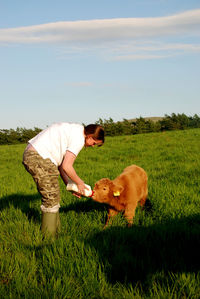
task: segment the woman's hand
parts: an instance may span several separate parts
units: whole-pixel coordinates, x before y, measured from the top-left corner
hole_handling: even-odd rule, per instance
[[[85,189],[89,190],[89,189],[85,184],[83,181],[78,184],[77,185],[78,189],[78,193],[81,195],[84,195],[85,193]]]
[[[82,183],[77,184],[78,190],[80,191],[76,192],[73,192],[72,194],[77,197],[80,198],[82,197],[80,196],[85,196],[85,190],[90,190],[84,183],[84,181],[82,185]]]
[[[81,198],[81,195],[79,193],[73,192],[72,194],[78,198]]]

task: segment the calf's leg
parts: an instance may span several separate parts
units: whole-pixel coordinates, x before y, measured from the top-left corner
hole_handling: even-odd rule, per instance
[[[106,223],[104,227],[104,229],[107,227],[109,222],[110,218],[116,216],[118,213],[119,212],[115,210],[110,208],[108,211],[108,213]]]
[[[124,217],[125,217],[128,223],[128,227],[132,226],[133,224],[133,219],[135,216],[135,211],[137,206],[137,202],[135,205],[129,206],[125,209],[124,213]]]

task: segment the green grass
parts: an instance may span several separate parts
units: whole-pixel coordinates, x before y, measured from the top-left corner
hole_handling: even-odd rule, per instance
[[[0,298],[184,298],[200,298],[200,261],[199,257],[200,247],[200,174],[200,129],[192,130],[107,138],[104,146],[96,149],[90,148],[82,150],[75,163],[75,167],[79,175],[91,186],[102,177],[115,178],[127,165],[136,164],[146,169],[149,179],[149,194],[148,198],[151,204],[146,210],[137,209],[134,227],[127,228],[125,219],[120,215],[115,218],[106,230],[103,230],[107,212],[105,206],[86,198],[78,199],[65,190],[64,183],[60,180],[62,201],[60,212],[62,228],[59,238],[53,242],[47,239],[43,242],[40,230],[40,197],[31,176],[25,171],[21,162],[25,145],[0,146]]]

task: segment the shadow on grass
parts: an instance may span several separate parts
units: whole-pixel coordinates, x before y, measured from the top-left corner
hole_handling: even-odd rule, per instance
[[[29,220],[31,220],[31,219],[36,222],[41,222],[41,215],[40,208],[31,208],[29,203],[40,199],[40,195],[36,193],[37,194],[31,195],[17,194],[13,194],[6,197],[0,198],[0,211],[7,208],[11,205],[15,207],[17,209],[21,209],[22,213],[26,214]],[[66,213],[69,211],[73,210],[77,212],[77,213],[88,212],[93,210],[104,211],[106,207],[103,205],[95,202],[89,199],[87,200],[81,201],[73,203],[63,207],[61,206],[60,210],[61,214],[62,212]]]
[[[85,241],[90,247],[94,247],[98,254],[101,262],[104,266],[104,270],[108,280],[112,283],[120,282],[125,283],[133,282],[147,284],[150,277],[157,272],[162,272],[167,273],[171,272],[176,273],[186,272],[197,273],[200,269],[200,261],[199,257],[200,247],[200,214],[193,217],[189,217],[184,219],[170,220],[166,223],[153,225],[149,227],[133,226],[131,228],[117,227],[109,227],[101,232],[95,233],[92,237]]]
[[[0,198],[0,211],[7,208],[11,205],[15,207],[17,209],[21,209],[22,213],[26,214],[29,220],[31,220],[31,219],[36,222],[41,222],[41,215],[40,208],[31,208],[29,203],[40,199],[40,195],[36,193],[37,194],[31,195],[17,194],[13,194],[6,197]],[[96,210],[101,211],[105,210],[105,206],[89,199],[82,201],[73,203],[68,205],[64,207],[61,206],[60,210],[61,214],[63,211],[64,213],[73,210],[77,212],[78,213],[84,212],[88,212],[92,210]]]
[[[26,214],[29,220],[32,220],[36,222],[40,222],[40,217],[41,219],[40,213],[40,209],[32,208],[30,208],[30,202],[32,202],[37,200],[40,198],[38,194],[30,195],[19,194],[17,193],[18,194],[13,194],[6,197],[0,198],[0,211],[7,208],[12,205],[13,206],[16,208],[21,210],[23,212],[22,213]]]
[[[106,209],[106,205],[104,205],[100,203],[95,202],[91,199],[87,199],[87,200],[75,202],[64,207],[61,206],[60,211],[61,212],[65,212],[72,211],[72,210],[78,213],[88,212],[93,210],[104,211]]]
[[[61,206],[60,211],[63,212],[74,211],[78,213],[89,212],[93,210],[102,211],[104,211],[108,209],[108,206],[105,204],[96,202],[91,199],[87,199],[87,200],[75,202],[64,207]],[[145,211],[149,213],[152,212],[152,205],[150,201],[150,200],[147,199],[144,209]]]

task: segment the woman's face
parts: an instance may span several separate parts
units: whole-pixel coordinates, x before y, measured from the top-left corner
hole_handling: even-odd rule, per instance
[[[90,146],[94,147],[95,145],[99,145],[103,142],[100,140],[96,140],[90,135],[88,136],[86,136],[85,139],[85,147],[90,147]]]

